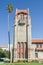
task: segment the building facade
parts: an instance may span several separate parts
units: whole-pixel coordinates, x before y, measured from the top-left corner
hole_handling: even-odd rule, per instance
[[[43,39],[33,39],[32,41],[32,45],[34,52],[34,58],[32,59],[36,60],[43,61]]]
[[[29,62],[36,59],[41,59],[42,57],[41,58],[38,58],[38,56],[40,57],[40,55],[42,56],[43,55],[42,48],[41,47],[43,46],[41,45],[43,43],[43,40],[40,40],[40,43],[39,43],[39,40],[37,41],[37,40],[32,40],[32,36],[31,36],[31,17],[30,18],[29,9],[26,10],[18,10],[18,9],[16,10],[16,14],[14,19],[14,37],[13,37],[13,50],[12,50],[12,54],[11,55],[12,55],[11,58],[14,62],[20,61],[20,60],[25,60]],[[38,48],[38,45],[40,46],[40,48]],[[37,46],[37,49],[36,46]],[[41,53],[39,54],[39,53]],[[39,51],[40,51],[40,52]],[[41,54],[42,54],[42,55]],[[33,57],[34,56],[34,57]]]

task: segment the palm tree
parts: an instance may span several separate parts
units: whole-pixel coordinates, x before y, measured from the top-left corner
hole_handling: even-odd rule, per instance
[[[13,12],[13,8],[12,4],[8,4],[7,8],[8,14],[8,34],[9,46],[9,61],[10,59],[10,28],[9,21],[10,23],[9,18],[9,14]]]
[[[12,4],[8,4],[7,9],[10,14],[13,10],[13,8]]]

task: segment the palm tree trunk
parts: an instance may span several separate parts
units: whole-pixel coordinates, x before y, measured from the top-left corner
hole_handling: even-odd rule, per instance
[[[9,60],[10,58],[10,27],[9,22],[10,24],[9,17],[9,12],[8,14],[8,40],[9,46],[8,44],[9,48]]]

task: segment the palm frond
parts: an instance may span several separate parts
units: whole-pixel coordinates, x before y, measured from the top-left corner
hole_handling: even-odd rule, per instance
[[[13,8],[12,4],[8,4],[7,9],[10,14],[13,10]]]

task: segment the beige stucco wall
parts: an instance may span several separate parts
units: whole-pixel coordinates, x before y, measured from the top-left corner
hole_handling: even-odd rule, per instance
[[[40,50],[38,53],[38,59],[43,59],[43,51],[41,52]]]
[[[34,48],[36,48],[36,44],[32,44],[32,48],[36,49]]]
[[[26,25],[22,26],[18,26],[17,39],[18,37],[17,41],[20,42],[26,42]]]
[[[37,51],[35,52],[36,44],[32,44],[32,48],[35,50],[33,50],[31,55],[33,59],[39,59],[37,60],[42,59],[43,59],[43,51]],[[39,53],[38,54],[38,58],[35,58],[35,53]],[[40,45],[39,46],[40,48]],[[33,56],[34,56],[34,57],[33,58]]]

